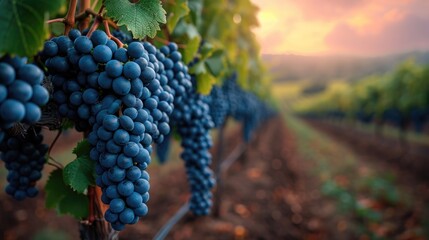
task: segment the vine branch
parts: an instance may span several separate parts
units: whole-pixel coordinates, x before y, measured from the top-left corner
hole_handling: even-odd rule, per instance
[[[60,169],[64,168],[63,165],[56,160],[51,156],[48,156],[49,159],[53,161],[51,162],[47,161],[47,164],[55,167],[58,169]]]
[[[101,15],[101,14],[104,9],[104,4],[100,9],[98,13],[95,17],[95,19],[92,25],[87,34],[87,37],[90,37],[95,30],[98,29],[98,28],[100,24],[104,19]]]
[[[62,133],[62,129],[60,129],[57,134],[50,146],[48,150],[48,155],[51,155],[51,152],[53,148],[58,140]]]
[[[47,21],[46,23],[50,24],[53,23],[64,23],[64,18],[55,18],[57,19],[52,19]]]
[[[90,21],[91,20],[90,18],[91,14],[89,13],[93,10],[90,7],[90,0],[80,0],[80,4],[79,8],[80,14],[85,14],[85,15],[79,22],[79,28],[81,31],[89,27]],[[77,16],[76,15],[75,20],[77,20]]]
[[[77,0],[70,0],[69,7],[68,11],[64,19],[65,28],[64,33],[65,35],[69,35],[68,34],[73,27],[75,23],[75,17],[77,5]]]

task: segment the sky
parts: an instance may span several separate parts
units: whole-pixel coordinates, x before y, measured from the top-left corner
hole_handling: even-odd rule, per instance
[[[262,46],[262,53],[269,54],[336,55],[347,55],[378,56],[395,53],[399,53],[416,50],[429,50],[429,0],[252,0],[260,9],[258,16],[260,26],[254,30]]]

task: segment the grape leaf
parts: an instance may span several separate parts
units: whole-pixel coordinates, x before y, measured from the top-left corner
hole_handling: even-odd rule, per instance
[[[193,60],[195,56],[198,52],[199,47],[201,40],[202,39],[198,36],[196,36],[188,41],[187,43],[186,41],[186,48],[183,49],[183,61],[187,64]]]
[[[204,74],[207,73],[207,69],[204,63],[204,61],[199,61],[193,65],[189,70],[189,73],[196,75]]]
[[[223,55],[223,50],[216,50],[211,56],[205,60],[205,63],[208,69],[213,76],[219,76],[222,72],[224,68]]]
[[[89,204],[87,196],[74,191],[67,185],[65,183],[63,179],[63,169],[58,169],[51,172],[50,176],[45,186],[46,195],[46,199],[45,206],[48,208],[53,208],[57,209],[59,213],[64,214],[70,214],[75,217],[79,219],[86,217],[88,214],[88,208]]]
[[[118,21],[117,24],[120,25],[125,25],[129,31],[133,32],[133,37],[141,39],[147,36],[153,38],[160,29],[159,23],[166,23],[166,13],[164,9],[163,9],[159,0],[148,0],[140,1],[136,3],[132,3],[127,0],[105,0],[106,15],[111,18]]]
[[[201,0],[188,0],[188,6],[190,10],[190,13],[192,21],[195,25],[195,26],[199,26],[201,24],[202,20],[203,1]]]
[[[63,173],[62,169],[58,169],[51,172],[46,184],[45,187],[46,196],[45,205],[48,208],[55,208],[63,197],[64,197],[64,191],[67,187],[64,182],[63,179]]]
[[[168,17],[167,18],[167,27],[170,32],[174,32],[173,31],[177,24],[179,20],[185,16],[189,13],[189,9],[187,5],[188,0],[177,0],[167,6]]]
[[[201,57],[204,58],[208,58],[206,57],[211,56],[214,50],[214,48],[213,44],[210,43],[206,41],[201,45],[199,52],[200,50]]]
[[[89,214],[89,200],[87,196],[74,191],[69,188],[67,188],[62,191],[64,191],[64,195],[63,197],[59,203],[58,207],[59,213],[64,214],[69,214],[73,216],[78,219],[86,218]]]
[[[209,73],[205,73],[197,75],[197,91],[202,94],[204,94],[206,95],[210,93],[212,87],[216,82],[216,78],[215,78]]]
[[[85,156],[89,156],[91,148],[91,146],[89,142],[85,139],[83,140],[77,144],[77,145],[73,150],[73,154],[74,154],[78,157]]]
[[[22,56],[34,56],[43,46],[44,41],[48,36],[48,28],[45,22],[49,16],[49,12],[53,14],[57,12],[65,2],[64,0],[53,1],[51,0],[40,0],[36,1],[32,0],[16,0],[12,1],[8,0],[0,0],[0,38],[2,42],[0,45],[0,53],[5,53],[16,54]]]
[[[83,193],[91,185],[95,185],[95,180],[93,176],[94,168],[94,162],[89,159],[89,156],[80,156],[65,167],[63,177],[65,183],[71,187],[71,188],[79,193]]]

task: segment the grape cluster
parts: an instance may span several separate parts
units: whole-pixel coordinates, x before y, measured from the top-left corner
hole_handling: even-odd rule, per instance
[[[177,127],[178,127],[178,132],[182,139],[182,143],[181,144],[184,149],[181,156],[185,163],[186,170],[192,194],[190,201],[190,208],[193,213],[197,215],[206,215],[209,213],[212,202],[212,195],[211,190],[215,184],[213,173],[210,168],[211,160],[211,155],[209,151],[212,145],[212,141],[210,131],[214,126],[209,113],[209,107],[205,102],[202,95],[193,92],[186,100],[184,107],[179,106],[177,111],[182,111],[184,118]]]
[[[42,143],[43,137],[40,133],[40,128],[30,128],[27,132],[27,136],[12,136],[6,135],[3,142],[0,144],[1,158],[3,160],[8,171],[7,179],[9,183],[6,188],[6,193],[12,196],[17,200],[23,200],[28,197],[35,197],[38,193],[36,186],[36,181],[40,179],[42,175],[42,170],[46,160],[45,156],[48,150],[48,146]]]
[[[115,230],[122,230],[126,224],[136,223],[140,217],[146,215],[147,211],[146,203],[149,198],[149,176],[146,169],[151,160],[152,142],[162,142],[165,135],[170,132],[169,119],[168,115],[172,112],[173,95],[163,88],[167,86],[168,78],[161,74],[164,70],[163,64],[157,60],[157,49],[149,43],[133,42],[129,43],[127,48],[119,48],[103,31],[95,30],[90,37],[83,36],[76,30],[72,30],[68,36],[61,36],[45,43],[44,55],[48,56],[45,62],[52,76],[52,81],[55,87],[54,99],[60,106],[60,114],[77,123],[76,129],[89,131],[88,139],[92,147],[89,157],[96,162],[97,185],[102,188],[102,201],[110,206],[105,215],[105,219],[110,222]]]
[[[222,90],[229,104],[228,115],[232,117],[238,121],[242,122],[243,126],[243,138],[246,142],[250,141],[252,135],[256,128],[264,121],[276,113],[270,108],[255,95],[253,93],[247,92],[240,88],[236,81],[237,79],[237,74],[233,73],[224,83]]]
[[[119,48],[115,53],[115,59],[107,62],[105,70],[100,75],[106,74],[106,79],[113,78],[110,91],[112,95],[104,97],[100,103],[94,106],[93,111],[95,118],[92,131],[88,137],[93,147],[91,151],[91,159],[97,160],[97,185],[101,187],[103,192],[102,199],[104,203],[109,204],[109,208],[105,214],[105,219],[110,222],[115,230],[122,230],[126,224],[135,224],[139,218],[147,214],[148,209],[146,203],[149,199],[149,176],[146,169],[151,160],[150,155],[152,151],[153,138],[161,142],[164,135],[168,134],[170,130],[167,113],[172,111],[169,106],[172,101],[172,95],[164,91],[159,81],[161,77],[157,72],[162,70],[162,64],[158,63],[155,56],[156,50],[152,45],[138,42],[133,42],[128,45],[128,49]],[[119,50],[120,57],[116,57]],[[164,104],[168,107],[163,108]]]
[[[101,90],[110,88],[112,81],[107,81],[101,72],[107,66],[107,62],[114,57],[113,53],[118,49],[116,43],[108,39],[107,35],[102,31],[96,30],[90,37],[82,36],[78,30],[75,29],[70,32],[68,36],[61,36],[53,38],[49,41],[45,42],[42,54],[45,59],[45,64],[51,75],[51,81],[54,87],[54,91],[53,95],[54,101],[58,104],[58,108],[60,115],[73,121],[78,131],[85,131],[90,129],[90,123],[91,107],[99,101]]]
[[[226,96],[220,87],[216,86],[215,85],[212,89],[210,94],[207,99],[207,103],[209,104],[210,112],[210,117],[211,115],[213,121],[216,128],[221,126],[224,122],[229,110],[229,105],[228,100]]]
[[[171,43],[167,46],[161,47],[159,51],[167,57],[162,60],[170,89],[174,96],[174,108],[171,117],[171,124],[175,126],[182,139],[182,146],[184,150],[181,155],[185,163],[186,170],[192,194],[190,201],[190,210],[197,215],[208,215],[212,202],[212,195],[211,190],[215,183],[212,172],[209,167],[211,163],[211,156],[208,150],[212,146],[212,142],[210,134],[210,129],[214,127],[209,112],[209,107],[206,103],[204,97],[196,92],[187,68],[181,60],[182,57],[175,43]]]
[[[6,56],[0,62],[0,128],[5,130],[11,128],[15,123],[20,122],[31,124],[38,122],[42,115],[40,107],[46,104],[49,100],[49,94],[46,88],[41,85],[43,81],[44,75],[42,71],[36,66],[32,64],[27,64],[27,58],[12,57]],[[3,132],[0,136],[0,140],[4,134]]]
[[[115,230],[122,230],[126,224],[133,224],[137,222],[139,218],[147,214],[148,210],[146,203],[149,199],[149,174],[145,171],[151,160],[149,148],[153,139],[146,132],[145,124],[148,120],[148,114],[141,104],[123,108],[122,115],[117,114],[124,106],[121,100],[111,95],[105,97],[100,104],[99,111],[95,113],[96,121],[88,138],[93,147],[90,153],[91,159],[96,160],[96,172],[98,176],[96,180],[97,185],[102,188],[102,200],[105,204],[109,204],[109,208],[105,214],[105,219],[110,222]]]

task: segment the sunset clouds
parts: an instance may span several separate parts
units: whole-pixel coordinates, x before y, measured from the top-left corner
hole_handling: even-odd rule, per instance
[[[259,18],[261,27],[255,31],[262,45],[262,52],[268,53],[327,54],[372,55],[379,55],[416,50],[429,50],[429,1],[425,0],[329,0],[325,1],[315,0],[253,0],[260,8]]]

